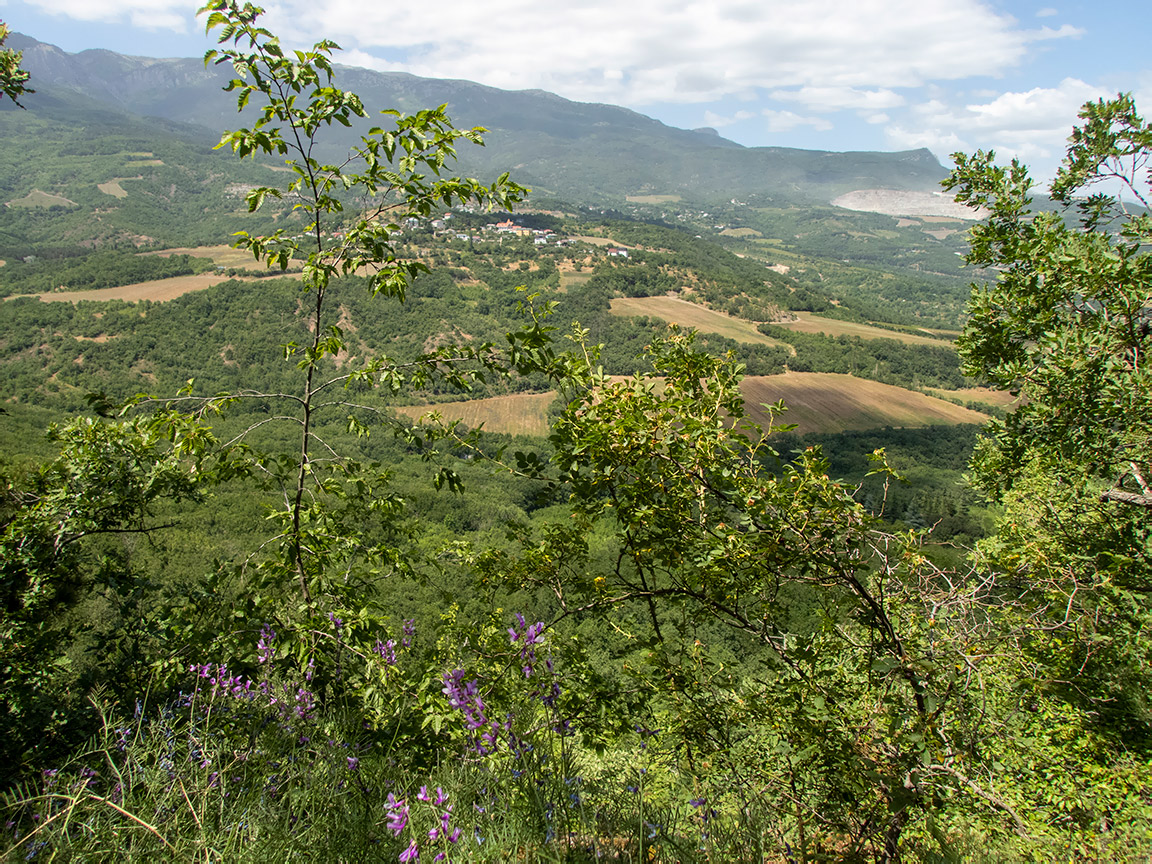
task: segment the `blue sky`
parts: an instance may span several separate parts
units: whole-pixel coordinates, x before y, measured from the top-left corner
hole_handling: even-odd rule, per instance
[[[1054,173],[1077,110],[1084,101],[1131,90],[1147,113],[1152,113],[1151,4],[1144,2],[1051,3],[998,0],[630,0],[583,0],[565,5],[533,0],[443,0],[435,4],[383,4],[352,0],[282,0],[267,3],[266,25],[297,47],[327,36],[343,45],[342,63],[435,77],[462,78],[509,89],[542,88],[572,99],[624,105],[681,128],[711,126],[740,144],[835,150],[897,150],[926,146],[945,162],[952,151],[991,147],[1004,157],[1020,156],[1041,179]],[[200,56],[209,45],[190,5],[178,0],[0,0],[0,17],[14,29],[72,52],[98,47],[141,56]]]

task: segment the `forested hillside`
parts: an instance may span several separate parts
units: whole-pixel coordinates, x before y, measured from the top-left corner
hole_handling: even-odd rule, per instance
[[[201,131],[136,118],[138,98],[106,83],[138,61],[95,52],[52,60],[52,48],[22,41],[36,93],[14,88],[27,110],[0,110],[0,474],[0,753],[5,859],[463,861],[1142,861],[1152,852],[1152,753],[1147,602],[1152,413],[1147,376],[1150,218],[1093,184],[1119,174],[1144,204],[1152,133],[1127,97],[1085,106],[1050,206],[1033,215],[1025,169],[962,153],[947,182],[959,201],[991,216],[969,223],[852,212],[828,205],[827,193],[891,179],[913,189],[940,178],[921,158],[753,152],[628,116],[591,134],[558,100],[533,129],[511,126],[552,96],[482,91],[451,119],[419,79],[384,79],[333,66],[331,43],[286,56],[253,7],[211,0],[206,24],[221,40],[207,71],[154,64],[143,78],[154,114],[178,91],[214,125],[204,82],[230,85],[234,117],[215,153]],[[777,167],[772,181],[721,200],[692,196],[760,160]],[[646,130],[656,157],[646,168],[612,154]],[[596,166],[548,150],[565,138],[599,146]],[[683,173],[703,147],[738,155],[727,167]],[[484,134],[467,123],[493,125],[497,156],[468,161]],[[365,115],[396,105],[385,126],[369,133]],[[785,202],[777,192],[804,174],[807,192]],[[498,160],[531,151],[523,177]],[[799,429],[767,392],[792,398]],[[533,170],[559,165],[535,191]],[[347,125],[366,134],[348,151]]]
[[[525,183],[539,192],[599,205],[620,204],[624,195],[681,195],[711,204],[756,193],[782,201],[826,202],[843,193],[864,188],[931,190],[947,173],[927,150],[892,153],[827,153],[775,147],[745,148],[712,133],[671,128],[650,118],[616,106],[573,102],[543,91],[505,91],[468,82],[425,79],[406,74],[341,68],[341,79],[372,108],[368,117],[350,119],[350,131],[334,130],[317,144],[319,156],[333,161],[380,119],[374,113],[385,106],[409,112],[443,104],[461,126],[482,126],[489,130],[485,147],[460,152],[460,170],[468,175],[495,175],[515,164]],[[91,50],[74,56],[25,36],[13,36],[13,45],[23,50],[25,62],[42,92],[97,103],[118,110],[215,131],[232,125],[235,105],[220,89],[230,77],[225,69],[206,68],[197,60],[154,60]]]

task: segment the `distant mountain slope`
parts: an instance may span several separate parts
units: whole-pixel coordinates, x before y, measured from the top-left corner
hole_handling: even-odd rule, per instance
[[[506,170],[537,190],[584,203],[616,203],[629,193],[678,194],[701,202],[757,194],[801,202],[826,201],[857,189],[935,190],[947,171],[925,149],[895,153],[810,151],[775,147],[745,148],[708,130],[691,131],[673,128],[629,109],[606,105],[574,102],[540,90],[506,91],[465,81],[426,79],[410,75],[340,67],[338,84],[359,93],[369,108],[417,109],[446,103],[455,123],[488,127],[487,148],[465,148],[461,153],[464,170],[483,175]],[[225,68],[205,68],[200,60],[130,57],[99,49],[71,54],[21,34],[11,34],[9,45],[24,52],[24,62],[40,95],[73,94],[141,116],[151,116],[217,131],[237,125],[234,99],[220,89],[228,76]],[[31,99],[28,108],[37,111],[37,99]]]

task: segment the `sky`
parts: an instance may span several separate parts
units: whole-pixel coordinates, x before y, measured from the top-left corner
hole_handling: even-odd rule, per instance
[[[947,166],[951,152],[993,149],[1004,160],[1018,156],[1039,180],[1050,179],[1058,166],[1078,109],[1086,101],[1132,91],[1147,117],[1152,111],[1152,3],[1139,0],[1052,3],[1048,0],[592,0],[440,0],[432,6],[348,0],[268,0],[264,22],[288,47],[306,47],[321,37],[341,44],[340,63],[431,77],[465,79],[506,89],[544,89],[573,100],[619,104],[681,128],[711,127],[740,144],[830,150],[902,150],[927,147]],[[139,56],[199,57],[211,44],[195,14],[196,5],[179,0],[0,0],[0,16],[12,29],[72,52],[96,47]]]

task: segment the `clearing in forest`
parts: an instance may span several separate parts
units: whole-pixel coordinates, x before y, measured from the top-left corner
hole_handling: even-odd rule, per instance
[[[776,422],[795,423],[802,434],[895,427],[915,427],[968,423],[985,424],[989,418],[983,414],[930,396],[889,385],[845,375],[826,373],[786,373],[773,376],[749,376],[740,384],[748,413],[756,421],[766,424],[768,412],[761,406],[783,400],[789,408]],[[548,408],[556,397],[554,393],[503,396],[464,402],[398,407],[397,412],[414,419],[434,410],[446,421],[457,420],[472,428],[480,426],[491,432],[544,436],[549,430]]]
[[[588,282],[592,277],[593,273],[589,271],[576,272],[568,269],[560,269],[560,288],[565,291],[573,287],[578,287]]]
[[[953,347],[948,340],[908,332],[891,330],[860,323],[822,317],[808,312],[793,312],[798,317],[796,321],[772,322],[774,326],[783,327],[797,332],[823,334],[831,337],[842,336],[855,336],[864,339],[892,339],[907,344],[918,344],[936,347]],[[948,331],[929,331],[942,333]]]
[[[234,278],[217,273],[202,273],[145,282],[112,288],[97,289],[85,291],[65,291],[28,295],[17,295],[35,297],[45,302],[66,302],[122,300],[129,302],[138,302],[144,300],[159,302],[170,300],[187,293],[203,290]],[[287,278],[299,278],[299,274],[287,274]]]
[[[924,394],[844,374],[792,372],[773,376],[749,376],[740,384],[749,415],[760,423],[767,422],[768,411],[762,406],[783,400],[788,409],[776,422],[797,424],[800,433],[833,432],[891,427],[915,427],[969,423],[984,424],[989,419],[986,415]]]
[[[636,316],[650,316],[708,333],[712,333],[741,342],[781,346],[786,344],[760,333],[753,322],[733,317],[675,297],[660,296],[633,298],[613,298],[610,307],[612,314],[625,317]]]
[[[438,412],[445,422],[460,420],[471,429],[483,426],[486,431],[507,434],[519,434],[543,437],[549,434],[548,408],[558,395],[552,391],[544,393],[529,393],[492,397],[468,401],[424,405],[395,407],[396,412],[415,420],[433,411]]]
[[[97,188],[105,194],[121,199],[128,197],[129,192],[121,186],[121,181],[143,179],[139,174],[135,177],[117,177],[103,183],[97,184]]]
[[[19,208],[49,208],[54,206],[75,207],[76,203],[62,196],[44,192],[38,189],[34,189],[22,198],[10,200],[5,206]]]
[[[230,268],[241,268],[246,270],[259,271],[270,269],[267,265],[257,260],[249,250],[235,248],[224,244],[210,246],[170,248],[142,254],[150,254],[162,257],[170,257],[174,255],[185,254],[195,257],[211,259],[216,266]]]
[[[956,389],[926,388],[926,392],[932,395],[937,395],[945,399],[979,403],[1005,408],[1014,407],[1019,401],[1021,397],[1015,396],[1010,392],[986,387],[978,387],[976,388]]]

